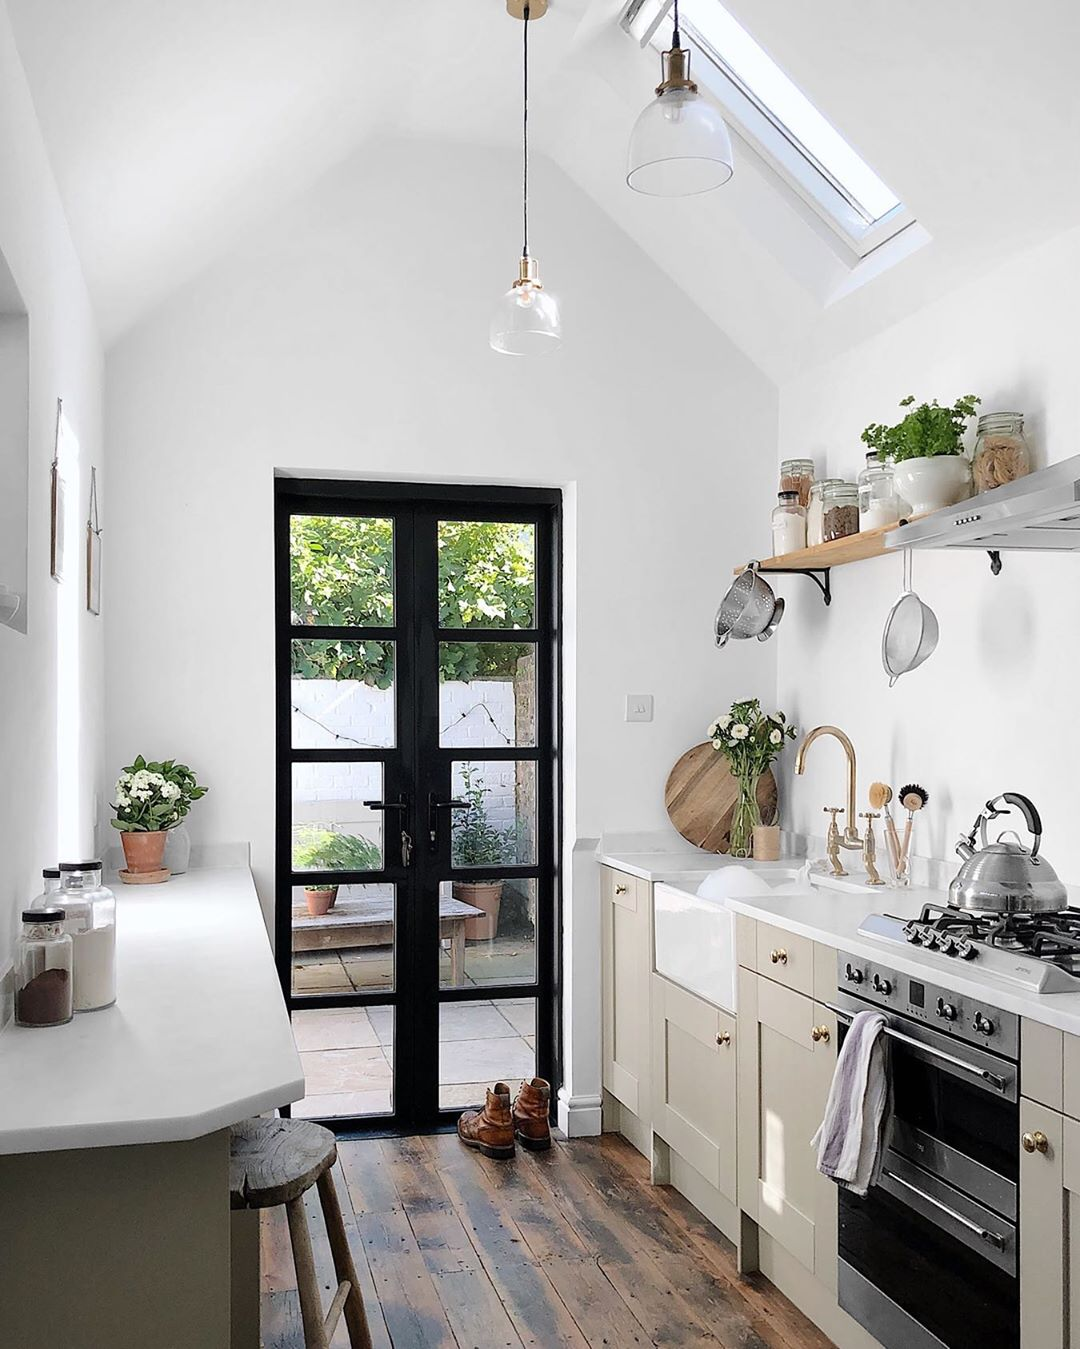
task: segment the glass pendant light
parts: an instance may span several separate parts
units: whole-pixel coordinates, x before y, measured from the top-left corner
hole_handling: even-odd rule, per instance
[[[733,156],[729,132],[717,109],[700,95],[689,75],[690,50],[681,46],[678,9],[678,0],[674,0],[674,26],[672,48],[662,53],[662,83],[656,88],[656,99],[643,110],[633,128],[629,146],[627,183],[633,190],[649,195],[671,197],[701,194],[725,184],[733,174]]]
[[[562,340],[560,311],[556,298],[543,288],[536,259],[529,252],[528,221],[528,35],[530,16],[541,17],[546,10],[546,0],[532,0],[521,5],[521,0],[507,0],[508,12],[523,20],[523,246],[519,264],[519,274],[499,303],[492,317],[490,328],[490,346],[499,353],[519,356],[541,354],[557,350]]]

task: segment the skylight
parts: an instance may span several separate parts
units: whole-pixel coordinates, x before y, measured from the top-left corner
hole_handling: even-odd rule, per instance
[[[683,38],[699,55],[692,68],[700,85],[718,101],[733,127],[844,237],[861,257],[914,220],[895,193],[873,170],[756,41],[717,0],[679,0]],[[670,0],[633,0],[623,18],[624,27],[641,42],[663,50],[671,44]]]

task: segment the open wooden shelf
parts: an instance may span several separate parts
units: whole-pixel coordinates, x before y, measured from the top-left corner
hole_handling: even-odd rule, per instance
[[[885,537],[900,526],[892,524],[786,554],[761,560],[760,565],[761,571],[822,571],[832,567],[879,557],[888,551],[885,546]],[[743,572],[745,565],[735,568],[735,574]]]

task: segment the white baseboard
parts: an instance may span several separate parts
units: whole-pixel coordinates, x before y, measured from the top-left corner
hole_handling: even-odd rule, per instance
[[[600,1096],[571,1097],[560,1091],[557,1106],[558,1126],[568,1138],[598,1136],[602,1130],[601,1121],[602,1101]]]

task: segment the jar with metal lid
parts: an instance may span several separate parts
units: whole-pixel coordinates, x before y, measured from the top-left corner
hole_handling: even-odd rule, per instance
[[[876,450],[866,454],[866,463],[857,480],[860,531],[896,525],[901,516],[901,503],[896,491],[893,468],[891,463],[881,461]]]
[[[841,481],[827,484],[823,499],[823,541],[828,542],[850,536],[859,533],[858,487],[852,483]]]
[[[815,477],[815,468],[813,459],[804,458],[800,459],[785,459],[781,463],[779,491],[795,490],[798,494],[799,503],[804,509],[808,507],[811,486]]]
[[[976,492],[985,492],[1027,475],[1031,470],[1030,450],[1024,433],[1024,414],[1012,412],[984,414],[978,421],[972,468]]]
[[[800,505],[798,492],[794,490],[785,490],[778,493],[778,503],[771,514],[773,556],[779,556],[804,549],[806,545],[806,510]]]
[[[67,913],[67,930],[72,937],[74,950],[74,1007],[79,1012],[98,1010],[112,1005],[116,1000],[116,902],[113,892],[101,884],[102,862],[92,861],[60,863],[61,889],[56,897]]]
[[[21,928],[15,953],[15,1020],[17,1025],[29,1027],[45,1027],[65,1024],[73,1019],[73,939],[65,930],[65,910],[59,907],[23,910]]]
[[[844,480],[832,478],[823,478],[815,481],[811,487],[809,503],[807,510],[807,546],[814,546],[824,542],[823,521],[823,510],[824,492],[829,483],[840,482]]]

